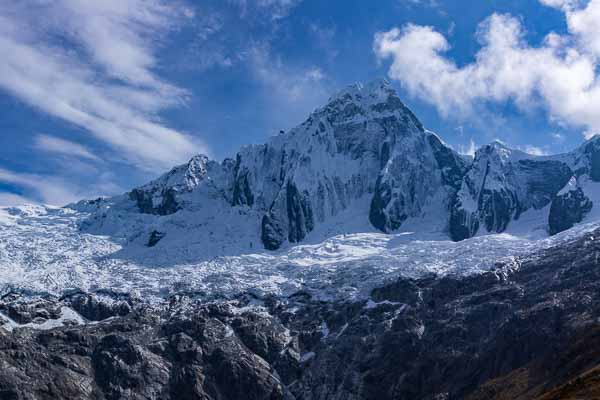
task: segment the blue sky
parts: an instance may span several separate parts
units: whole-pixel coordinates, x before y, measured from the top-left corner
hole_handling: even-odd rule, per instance
[[[106,0],[98,3],[74,0],[33,0],[0,5],[0,166],[0,206],[24,201],[63,204],[79,198],[120,193],[144,182],[201,151],[216,159],[234,156],[240,145],[263,142],[276,132],[294,127],[344,85],[386,76],[423,123],[459,151],[468,152],[495,139],[536,154],[554,153],[572,149],[599,129],[600,87],[597,83],[600,36],[600,1],[552,0],[193,0]]]

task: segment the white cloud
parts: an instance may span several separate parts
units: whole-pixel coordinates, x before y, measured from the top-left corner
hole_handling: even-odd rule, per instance
[[[163,170],[199,151],[207,152],[203,144],[182,133],[166,127],[156,115],[160,110],[183,102],[186,92],[163,80],[155,73],[158,63],[155,53],[163,35],[176,28],[186,11],[161,0],[105,0],[98,2],[83,2],[75,0],[58,0],[54,1],[4,2],[0,5],[0,54],[0,88],[43,112],[83,128],[112,147],[131,163],[145,169]]]
[[[471,138],[468,144],[469,145],[464,146],[464,145],[459,147],[459,152],[460,154],[467,155],[472,157],[474,156],[477,149],[476,145],[473,139]]]
[[[400,0],[400,3],[415,6],[423,6],[431,8],[439,8],[440,4],[438,0]]]
[[[574,2],[573,0],[540,0],[541,3],[547,6],[558,8],[570,8]]]
[[[97,197],[101,195],[119,193],[124,190],[109,181],[110,176],[100,176],[98,182],[94,183],[93,190],[83,188],[60,177],[36,174],[24,173],[19,173],[0,168],[0,182],[18,186],[22,188],[25,194],[21,196],[8,193],[0,193],[0,196],[6,204],[11,205],[21,204],[25,202],[40,203],[59,206],[85,198],[90,198]]]
[[[597,109],[600,102],[600,82],[596,72],[600,64],[600,24],[595,23],[600,19],[600,0],[591,0],[585,8],[576,9],[574,3],[556,0],[543,0],[545,4],[561,8],[565,12],[569,29],[569,35],[549,34],[541,46],[535,47],[526,43],[522,26],[518,20],[508,15],[494,14],[481,24],[478,34],[482,47],[476,55],[474,62],[461,67],[442,54],[450,49],[450,45],[444,36],[429,26],[406,25],[402,30],[397,28],[375,35],[374,50],[380,59],[393,59],[388,72],[391,78],[399,80],[410,93],[436,106],[441,114],[446,116],[458,114],[469,115],[476,104],[511,100],[524,109],[539,105],[545,106],[552,119],[594,130],[600,129],[600,114]]]
[[[13,206],[25,204],[36,203],[36,202],[30,199],[13,193],[5,192],[0,192],[0,207]]]
[[[41,134],[36,136],[34,143],[34,147],[39,150],[46,152],[78,157],[94,161],[99,161],[98,157],[92,153],[89,149],[84,146],[74,142],[48,135]]]
[[[547,155],[550,153],[549,152],[539,147],[530,145],[528,145],[523,147],[520,149],[526,153],[537,156],[542,156]]]
[[[229,0],[230,2],[238,5],[242,12],[242,16],[245,16],[254,14],[258,14],[259,17],[264,14],[268,15],[272,21],[287,17],[290,13],[302,0]]]
[[[583,7],[579,7],[582,1],[574,0],[539,0],[542,4],[562,10],[565,14],[569,30],[574,36],[575,40],[577,40],[580,48],[598,57],[600,56],[600,24],[597,22],[600,21],[600,1],[596,0],[591,0]]]
[[[566,139],[564,135],[560,133],[554,132],[555,133],[551,133],[551,137],[552,137],[554,142],[558,144],[560,144],[564,143],[565,139]]]
[[[301,105],[307,105],[310,107],[320,103],[326,96],[326,92],[322,85],[325,75],[321,69],[313,66],[305,68],[288,66],[277,56],[272,54],[269,47],[264,46],[255,46],[249,49],[249,66],[258,80],[262,82],[269,90],[273,99],[281,105],[287,104],[295,108]],[[304,112],[312,110],[301,110]]]
[[[59,178],[44,176],[33,174],[26,174],[16,173],[8,170],[0,169],[0,182],[16,185],[23,187],[32,195],[26,197],[29,199],[38,199],[42,203],[61,206],[67,203],[82,198],[77,195],[77,191],[66,182]]]
[[[336,39],[336,28],[334,25],[330,26],[326,26],[313,22],[308,25],[308,31],[311,35],[315,41],[317,47],[324,51],[329,61],[331,61],[336,58],[339,53],[338,46]]]

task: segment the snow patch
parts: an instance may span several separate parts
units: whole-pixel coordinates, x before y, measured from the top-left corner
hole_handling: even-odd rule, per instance
[[[87,323],[80,315],[71,308],[62,306],[61,310],[61,314],[59,318],[55,319],[46,319],[43,323],[39,324],[31,322],[26,324],[20,324],[10,318],[2,313],[0,313],[0,321],[5,320],[6,322],[0,326],[9,331],[20,328],[28,328],[36,330],[48,330],[64,326],[68,323],[73,323],[79,325]]]

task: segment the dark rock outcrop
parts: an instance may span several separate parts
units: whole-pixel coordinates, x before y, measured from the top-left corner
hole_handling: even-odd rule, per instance
[[[100,312],[101,306],[88,306],[94,295],[78,293],[61,299],[37,300],[23,310],[69,305],[90,319],[114,316],[95,324],[69,325],[45,331],[17,328],[11,332],[0,330],[0,396],[7,399],[341,399],[534,399],[575,390],[584,393],[578,382],[589,382],[586,372],[598,367],[598,340],[600,329],[600,270],[596,267],[600,246],[600,230],[483,274],[461,278],[429,276],[418,279],[403,278],[373,291],[370,300],[350,302],[319,301],[302,292],[288,298],[241,296],[237,299],[206,302],[176,295],[159,304],[132,303],[130,313]],[[12,295],[2,299],[1,312],[27,303],[22,296]],[[53,319],[51,311],[41,318]]]
[[[236,164],[234,169],[234,173],[235,179],[233,190],[233,205],[235,206],[246,205],[251,207],[254,203],[254,195],[252,192],[249,175],[249,172],[246,168],[244,171],[240,171],[241,156],[237,155]]]
[[[153,230],[150,235],[147,244],[148,247],[154,247],[160,240],[166,236],[166,234],[162,232],[156,231],[158,230]]]
[[[277,216],[270,212],[263,216],[261,226],[261,240],[264,246],[268,250],[277,250],[284,243],[286,239],[282,221],[278,220]]]
[[[578,187],[565,193],[556,196],[553,200],[551,204],[549,216],[549,232],[553,235],[571,228],[577,223],[581,222],[586,214],[591,211],[593,204],[580,187]]]
[[[160,215],[167,215],[172,214],[178,211],[181,208],[176,199],[176,191],[172,188],[167,188],[160,193],[161,201],[159,204],[154,204],[153,199],[154,193],[145,191],[142,189],[136,188],[129,193],[129,197],[136,205],[141,213]]]
[[[288,236],[289,243],[296,243],[301,241],[314,227],[314,223],[312,207],[310,203],[309,193],[300,193],[294,184],[289,181],[286,190],[286,195],[287,215],[289,223]]]
[[[61,300],[72,308],[87,320],[92,321],[101,321],[113,317],[122,317],[128,315],[131,311],[136,302],[129,298],[121,298],[109,295],[99,296],[81,292],[64,295]]]

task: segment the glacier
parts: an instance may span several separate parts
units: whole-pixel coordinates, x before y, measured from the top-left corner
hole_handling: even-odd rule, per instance
[[[400,277],[412,277],[479,274],[502,264],[518,268],[521,261],[555,245],[590,234],[600,223],[600,140],[595,137],[569,153],[550,156],[533,156],[496,142],[481,147],[472,158],[457,153],[419,121],[384,79],[350,86],[335,94],[326,105],[314,111],[300,126],[271,138],[266,144],[243,147],[235,157],[218,162],[201,154],[148,183],[116,197],[85,200],[62,207],[28,205],[0,209],[0,293],[60,294],[75,290],[137,293],[149,299],[185,292],[208,298],[233,296],[241,292],[287,296],[303,290],[320,299],[365,299],[372,289]]]
[[[0,293],[19,291],[31,295],[50,294],[57,295],[80,290],[88,292],[107,290],[114,292],[134,293],[147,301],[158,300],[173,293],[188,293],[208,299],[227,298],[245,292],[261,297],[269,295],[288,296],[298,292],[306,292],[316,298],[326,300],[360,300],[368,297],[371,290],[400,277],[447,276],[466,276],[492,270],[500,264],[518,268],[521,259],[534,256],[540,251],[589,234],[600,226],[598,222],[582,224],[555,236],[544,238],[534,235],[529,237],[508,233],[482,235],[458,242],[451,241],[441,233],[424,238],[413,232],[389,234],[373,231],[336,235],[317,243],[295,245],[276,251],[262,249],[233,256],[216,256],[207,260],[204,249],[187,245],[167,250],[140,252],[116,243],[111,237],[86,233],[79,230],[79,224],[90,216],[86,213],[69,209],[35,205],[1,209],[0,217]]]

